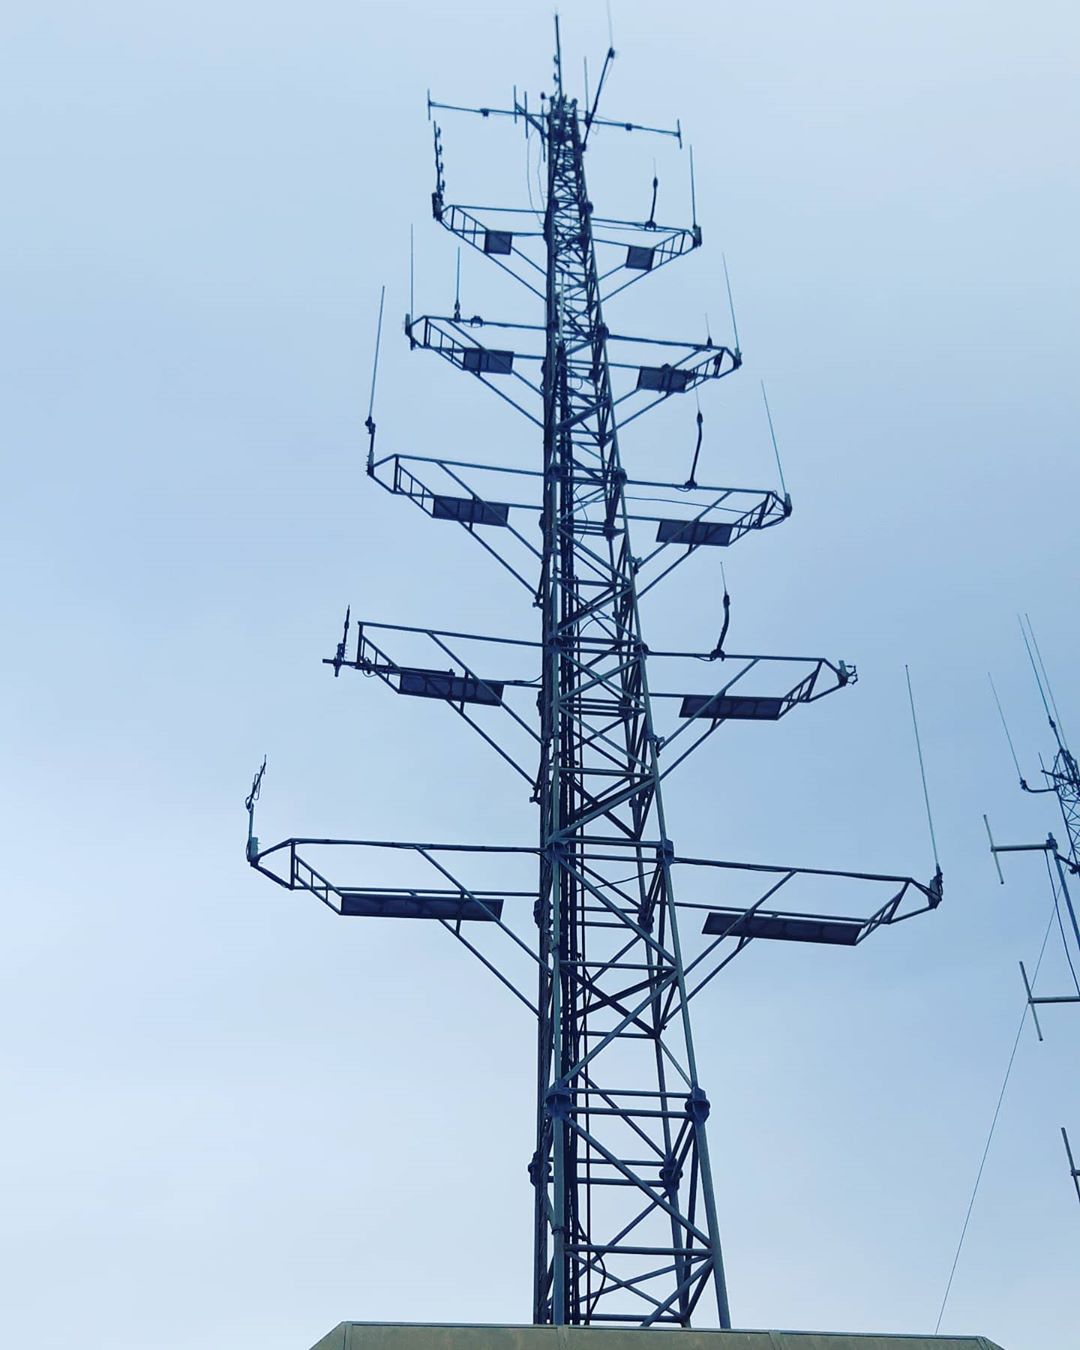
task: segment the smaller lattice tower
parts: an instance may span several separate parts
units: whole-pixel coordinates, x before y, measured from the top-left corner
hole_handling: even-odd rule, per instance
[[[1040,754],[1039,786],[1031,786],[1024,775],[995,689],[994,696],[1022,791],[1055,798],[1060,812],[1064,838],[1060,844],[1051,830],[1043,843],[1016,845],[996,845],[986,822],[991,850],[1002,885],[1004,881],[997,855],[1012,852],[1043,852],[1048,881],[1053,897],[1057,926],[1073,988],[1065,992],[1037,993],[1038,971],[1030,978],[1022,961],[1019,968],[1039,1041],[1044,1039],[1037,1008],[1044,1005],[1080,1004],[1080,926],[1068,879],[1080,876],[1080,768],[1066,741],[1063,724],[1030,619],[1026,615],[1021,621],[1021,631],[1044,712],[1053,738],[1054,749],[1049,768]],[[1071,1180],[1080,1201],[1080,1174],[1065,1126],[1060,1127]]]

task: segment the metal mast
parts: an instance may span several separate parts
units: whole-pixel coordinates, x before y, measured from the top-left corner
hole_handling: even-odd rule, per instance
[[[1051,831],[1043,843],[1024,845],[996,845],[986,822],[990,845],[1000,883],[1005,883],[997,855],[1012,852],[1043,852],[1061,939],[1074,990],[1065,994],[1036,995],[1037,975],[1030,980],[1022,961],[1019,968],[1039,1041],[1044,1040],[1037,1010],[1042,1005],[1080,1003],[1080,925],[1067,877],[1080,875],[1080,769],[1067,744],[1051,687],[1029,619],[1021,620],[1021,631],[1040,697],[1056,747],[1050,769],[1039,758],[1043,786],[1031,787],[1022,772],[995,689],[995,699],[1022,790],[1035,795],[1047,794],[1055,796],[1064,828],[1064,846],[1060,845]],[[1080,1176],[1065,1127],[1060,1128],[1071,1180],[1080,1201]]]
[[[629,477],[620,455],[619,432],[652,407],[730,374],[742,364],[738,346],[639,338],[609,331],[601,308],[614,294],[702,245],[701,227],[656,224],[656,193],[646,222],[600,216],[586,187],[586,154],[598,130],[614,127],[683,139],[674,132],[600,117],[597,110],[614,52],[609,49],[592,103],[584,107],[564,89],[557,25],[553,94],[534,105],[515,93],[511,108],[461,108],[428,100],[428,111],[471,112],[516,123],[546,159],[546,198],[541,209],[461,206],[447,202],[441,130],[435,125],[434,219],[515,278],[543,309],[541,323],[499,322],[461,315],[405,317],[410,346],[435,352],[516,407],[541,436],[542,456],[533,466],[377,453],[370,411],[368,473],[388,491],[465,530],[525,589],[541,618],[534,637],[465,633],[347,620],[331,666],[377,676],[398,694],[443,701],[474,728],[526,784],[540,816],[537,843],[513,848],[290,838],[264,850],[252,830],[261,772],[249,797],[248,860],[284,887],[308,890],[339,914],[438,921],[484,963],[535,1016],[537,1036],[536,1144],[527,1170],[534,1190],[533,1318],[536,1323],[687,1325],[708,1292],[721,1327],[731,1325],[705,1125],[711,1106],[698,1076],[689,1013],[691,1000],[755,938],[854,946],[872,931],[938,905],[942,881],[722,861],[679,856],[665,821],[661,781],[729,720],[772,721],[855,680],[854,668],[820,658],[738,655],[725,649],[728,622],[711,650],[649,652],[642,635],[640,599],[702,547],[723,547],[789,517],[790,499],[769,489],[718,487]],[[333,883],[312,858],[357,850],[396,885]],[[852,888],[879,893],[868,918],[821,912],[818,900]],[[465,881],[458,864],[484,869],[495,860],[520,876],[522,863],[535,867],[531,883]],[[395,864],[404,857],[423,863],[426,880],[403,885]],[[682,689],[649,688],[656,667],[684,672]],[[478,674],[476,649],[508,662],[507,674]],[[416,657],[391,657],[381,643],[407,644]]]

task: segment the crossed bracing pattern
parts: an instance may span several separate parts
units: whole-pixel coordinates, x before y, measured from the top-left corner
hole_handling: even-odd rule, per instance
[[[679,857],[669,837],[662,800],[663,777],[729,721],[772,721],[855,680],[854,668],[824,659],[739,655],[726,651],[727,618],[714,649],[650,653],[642,637],[639,600],[694,552],[732,544],[789,516],[787,493],[697,484],[628,479],[620,458],[618,434],[648,410],[732,374],[742,363],[738,345],[669,342],[611,334],[601,316],[604,300],[701,246],[702,229],[658,226],[653,217],[640,223],[597,216],[586,192],[584,154],[594,128],[615,125],[596,113],[611,54],[589,109],[565,95],[556,58],[556,93],[539,107],[465,110],[517,122],[539,140],[548,168],[543,213],[448,204],[441,131],[435,127],[434,219],[515,278],[545,306],[542,325],[409,314],[406,337],[489,387],[543,432],[543,459],[536,470],[396,454],[377,459],[371,413],[368,473],[386,489],[415,503],[432,519],[458,523],[527,589],[542,616],[538,641],[347,620],[330,666],[376,676],[397,695],[447,703],[523,778],[540,814],[540,844],[529,848],[292,838],[263,849],[253,831],[262,771],[249,794],[248,861],[284,888],[307,891],[342,916],[422,919],[441,924],[511,990],[539,1022],[536,1145],[529,1171],[535,1194],[534,1321],[687,1325],[709,1289],[722,1327],[730,1322],[706,1132],[710,1104],[698,1078],[689,1014],[691,1001],[755,939],[854,946],[877,929],[937,906],[941,873],[925,886],[909,878]],[[842,888],[876,896],[865,918],[824,903]],[[676,689],[650,689],[649,671],[667,665],[697,675]],[[507,885],[495,869],[534,868],[532,884]],[[641,557],[631,551],[631,530],[656,532]],[[471,654],[476,644],[507,663],[497,672]],[[330,880],[361,853],[357,881]],[[540,526],[540,548],[522,521],[533,514]]]

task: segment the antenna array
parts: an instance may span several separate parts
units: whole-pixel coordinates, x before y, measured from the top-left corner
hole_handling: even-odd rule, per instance
[[[687,1326],[707,1295],[723,1328],[731,1325],[706,1127],[711,1103],[697,1074],[690,1004],[733,959],[758,940],[854,946],[879,929],[935,907],[941,899],[941,870],[925,885],[907,877],[736,862],[684,855],[673,842],[663,807],[663,782],[728,722],[774,722],[856,680],[843,661],[727,651],[728,596],[721,639],[712,649],[649,651],[642,634],[641,601],[686,561],[785,522],[792,508],[786,491],[700,484],[696,451],[689,481],[629,477],[619,447],[624,431],[653,408],[723,381],[743,364],[739,345],[642,337],[608,328],[603,308],[620,293],[702,246],[701,226],[658,223],[655,190],[648,220],[616,219],[595,211],[586,186],[586,152],[610,129],[648,132],[682,145],[682,133],[598,115],[614,52],[609,49],[591,103],[580,104],[564,87],[557,24],[553,94],[534,105],[516,93],[509,108],[467,108],[428,100],[429,117],[458,111],[513,125],[539,143],[546,167],[546,198],[539,223],[530,208],[462,206],[448,199],[441,128],[434,123],[434,221],[514,279],[541,312],[534,323],[412,312],[404,324],[410,348],[433,353],[513,407],[536,436],[535,466],[377,452],[371,405],[367,470],[374,482],[442,526],[463,528],[539,614],[534,636],[494,635],[353,620],[350,612],[330,667],[375,676],[396,695],[439,701],[478,732],[528,793],[538,812],[537,843],[512,847],[289,837],[264,849],[253,830],[261,772],[249,798],[249,864],[287,889],[307,891],[343,917],[398,917],[440,924],[506,986],[536,1021],[537,1053],[535,1136],[528,1172],[534,1196],[534,1322]]]

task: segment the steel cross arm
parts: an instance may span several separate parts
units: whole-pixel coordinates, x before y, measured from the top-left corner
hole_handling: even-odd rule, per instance
[[[487,634],[415,625],[398,624],[364,619],[363,626],[368,629],[470,641],[538,650],[544,645],[539,641],[492,634]]]
[[[338,668],[346,666],[382,676],[414,669],[396,662],[378,647],[365,633],[365,629],[384,630],[427,637],[462,667],[466,674],[484,689],[496,694],[498,685],[536,689],[537,678],[522,679],[506,677],[496,680],[486,681],[475,674],[458,652],[452,651],[442,639],[452,639],[537,649],[541,646],[534,641],[408,625],[399,625],[361,620],[357,623],[357,655],[352,661],[346,660],[342,642],[334,658],[325,658],[322,663]],[[368,649],[376,654],[375,662],[365,654]],[[497,697],[493,702],[501,704]]]
[[[504,699],[504,686],[535,688],[535,682],[530,680],[485,680],[474,672],[469,665],[431,630],[412,630],[423,633],[463,668],[464,676],[415,667],[399,665],[365,635],[363,622],[357,625],[357,651],[354,660],[345,659],[342,642],[334,658],[323,658],[323,663],[332,667],[336,677],[344,667],[377,676],[397,694],[414,694],[444,702],[484,740],[531,787],[535,777],[523,767],[466,710],[466,705],[477,703],[499,707],[533,740],[539,744],[540,738],[535,731]],[[406,689],[405,683],[410,677],[419,685],[417,690]],[[473,696],[483,690],[484,698]]]
[[[681,533],[687,537],[681,541],[677,536],[659,544],[642,558],[635,560],[635,572],[641,572],[666,549],[681,546],[686,550],[637,592],[640,599],[670,574],[678,565],[704,545],[696,540],[694,527],[708,518],[713,511],[723,507],[728,497],[736,494],[745,495],[754,490],[727,489],[711,504],[685,522]],[[774,490],[765,490],[756,505],[748,508],[729,525],[730,532],[724,546],[729,546],[754,529],[764,529],[781,523],[791,516],[790,498],[781,498]]]
[[[675,129],[655,127],[617,119],[604,118],[590,114],[582,117],[582,121],[586,123],[590,130],[594,125],[623,130],[628,132],[637,131],[676,139],[681,149],[682,142],[681,124],[677,121]]]
[[[717,947],[730,937],[734,937],[737,944],[734,950],[727,955],[692,989],[687,990],[685,998],[675,1005],[674,997],[678,990],[672,989],[661,1023],[664,1028],[676,1017],[681,1015],[683,1008],[753,940],[750,936],[735,934],[734,929],[738,927],[744,917],[752,916],[793,877],[794,873],[789,870],[746,911],[744,916],[733,918],[727,929],[721,933],[694,959],[684,967],[684,981],[699,966],[703,964]],[[676,901],[678,907],[688,909],[692,907]]]
[[[474,470],[536,480],[544,480],[544,471],[518,466],[436,456],[392,452],[372,462],[376,469],[400,461],[403,465],[414,463],[447,469]],[[728,495],[749,495],[755,497],[774,497],[782,506],[783,500],[771,489],[700,483],[693,490],[703,493]],[[632,478],[628,476],[623,481],[625,489],[646,488],[687,493],[686,484],[660,479]],[[612,472],[581,463],[578,467],[581,485],[604,489]],[[539,503],[513,500],[506,505],[521,509],[540,510]],[[655,519],[651,516],[639,516],[630,512],[629,519]],[[627,493],[627,501],[635,500],[631,493]]]
[[[456,205],[437,202],[432,205],[435,219],[449,231],[492,262],[538,298],[543,299],[543,291],[502,260],[486,246],[489,232],[486,226],[466,208]],[[515,245],[511,245],[510,255],[519,258],[543,277],[544,273],[535,261]],[[520,236],[525,232],[513,231],[514,236]],[[535,237],[535,232],[529,232],[525,237]]]
[[[605,303],[634,284],[655,273],[665,266],[699,248],[702,241],[700,227],[686,228],[653,227],[661,237],[648,251],[652,258],[648,266],[633,270],[630,276],[604,293],[601,300]],[[630,270],[628,262],[604,271],[598,278],[601,284],[617,274]],[[600,240],[596,241],[615,247],[631,247],[620,240]],[[632,228],[651,235],[650,227],[646,224],[631,226],[627,222],[624,228]]]
[[[449,462],[415,456],[390,455],[371,464],[368,469],[369,476],[389,493],[405,497],[416,505],[430,518],[437,518],[436,513],[441,506],[445,514],[442,518],[451,519],[476,539],[490,555],[532,594],[535,585],[527,578],[482,535],[477,532],[477,524],[485,525],[484,510],[490,505],[470,488]],[[474,502],[479,519],[467,519],[467,510],[456,518],[452,516],[449,495],[436,493],[404,466],[405,461],[430,463],[441,469],[452,481],[460,485],[468,495],[466,500]],[[541,552],[518,530],[507,521],[501,525],[537,561],[541,561]],[[388,482],[378,474],[379,469],[388,464],[392,465],[392,480]],[[529,503],[498,503],[502,506],[530,509]]]
[[[493,117],[502,118],[509,118],[516,122],[519,118],[526,122],[539,135],[542,140],[546,139],[547,132],[543,117],[529,111],[526,103],[519,102],[515,99],[513,107],[509,109],[494,107],[473,107],[440,102],[431,98],[429,92],[427,98],[427,107],[429,119],[432,109],[477,115],[485,119]]]
[[[540,331],[536,325],[492,322],[475,317],[471,320],[457,320],[440,316],[421,316],[407,321],[406,334],[411,344],[434,352],[458,369],[466,370],[466,353],[476,353],[477,369],[468,371],[535,425],[542,426],[542,421],[488,378],[479,365],[481,354],[490,354],[490,350],[466,335],[461,326]],[[663,391],[620,421],[624,427],[677,393],[687,393],[706,380],[723,378],[741,366],[741,355],[723,346],[609,335],[612,341],[634,342],[683,350],[687,355],[660,368],[658,379],[673,379],[674,375],[664,376],[664,370],[681,376],[678,386]],[[561,423],[560,430],[567,431],[597,416],[605,406],[613,410],[647,390],[648,385],[629,389],[618,397],[586,403]],[[500,372],[524,385],[542,402],[542,390],[510,365]],[[608,360],[607,367],[618,370],[642,370],[631,363]],[[509,353],[513,360],[541,362],[539,354]]]
[[[457,368],[465,370],[465,352],[483,353],[489,350],[471,339],[464,341],[466,336],[459,326],[470,321],[423,316],[407,321],[405,332],[411,346],[435,352]],[[485,377],[485,372],[477,367],[471,374],[536,426],[541,427],[543,421]],[[515,370],[509,370],[510,377],[525,385],[538,399],[542,399],[542,390]],[[449,325],[455,332],[449,333],[439,327],[440,322]],[[474,326],[479,326],[485,322],[479,319]],[[415,332],[420,324],[420,336]],[[507,327],[512,325],[487,325]]]
[[[812,663],[812,668],[791,690],[779,696],[756,696],[756,700],[775,705],[775,713],[762,720],[777,721],[799,705],[813,702],[855,682],[857,677],[853,667],[836,667],[825,658],[776,657],[732,654],[719,659],[744,662],[742,668],[715,693],[707,696],[701,711],[688,715],[682,726],[660,742],[659,750],[666,752],[677,739],[690,731],[695,720],[706,720],[710,723],[673,762],[665,766],[660,776],[661,780],[666,777],[725,723],[745,717],[735,705],[725,711],[724,701],[738,682],[763,662]],[[836,683],[824,689],[817,689],[817,682],[823,669],[836,674]],[[686,698],[681,694],[653,691],[653,699]],[[708,710],[713,704],[718,715],[713,717]]]
[[[623,343],[649,347],[666,348],[686,352],[683,362],[696,354],[704,354],[708,359],[725,358],[741,363],[741,355],[723,344],[684,339],[659,338],[607,331],[606,327],[602,337],[605,343]],[[544,325],[511,320],[496,320],[484,318],[478,315],[468,317],[438,314],[423,314],[412,319],[412,325],[445,323],[459,329],[488,328],[504,331],[546,334],[547,330]],[[594,340],[589,329],[582,327],[579,331],[581,342],[577,350],[592,350]],[[637,369],[633,363],[608,360],[604,363],[611,369]],[[533,353],[514,353],[524,359],[542,363],[544,355]]]
[[[534,965],[541,965],[539,956],[503,920],[491,902],[498,896],[500,906],[504,898],[537,900],[535,891],[515,891],[503,889],[496,893],[470,889],[433,855],[440,852],[479,854],[535,854],[538,850],[527,848],[412,843],[387,841],[291,837],[264,849],[249,848],[248,861],[253,868],[288,890],[307,890],[339,916],[350,917],[345,911],[347,897],[372,895],[382,898],[398,896],[437,906],[455,897],[468,902],[484,915],[483,922],[495,924]],[[374,848],[415,852],[451,884],[451,891],[438,891],[422,888],[360,888],[334,885],[299,854],[297,849],[306,845]],[[539,1015],[536,1005],[501,971],[461,933],[462,918],[448,919],[434,912],[422,918],[434,918],[475,956],[535,1015]],[[286,849],[289,862],[288,875],[283,878],[264,861]],[[331,897],[338,898],[336,907]]]
[[[809,919],[859,924],[860,929],[859,942],[882,924],[893,923],[938,907],[942,897],[941,876],[938,872],[929,883],[924,884],[909,876],[823,868],[797,867],[698,858],[676,855],[671,860],[671,865],[715,868],[727,871],[750,873],[794,879],[801,876],[886,884],[901,889],[864,920],[832,914],[793,914],[788,917],[805,917]],[[916,891],[927,903],[899,915],[897,911],[910,889]],[[675,901],[676,909],[712,909],[712,906]]]

